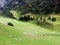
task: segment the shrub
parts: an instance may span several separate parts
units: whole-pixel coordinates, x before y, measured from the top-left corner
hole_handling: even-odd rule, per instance
[[[12,23],[8,22],[9,27],[10,26],[14,26]]]

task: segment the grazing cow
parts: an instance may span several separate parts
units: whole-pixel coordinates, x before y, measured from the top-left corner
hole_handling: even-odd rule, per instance
[[[52,18],[49,16],[48,19],[49,20]]]
[[[40,24],[40,21],[38,19],[37,24]]]
[[[27,14],[26,19],[27,21],[31,19],[29,14],[28,16]]]
[[[33,16],[32,17],[31,15],[30,20],[35,20]]]
[[[54,22],[56,21],[56,18],[54,17],[53,16],[51,20]]]
[[[30,16],[28,15],[26,16],[25,17],[24,15],[23,20],[28,21],[30,20]]]
[[[23,20],[25,18],[23,16],[19,18],[19,20]]]
[[[14,26],[12,23],[8,22],[9,27],[10,26]]]
[[[46,22],[46,19],[44,17],[43,21]]]
[[[32,17],[29,15],[25,15],[21,17],[20,18],[19,20],[29,21],[30,20],[34,20],[34,17]]]
[[[36,21],[38,21],[38,19],[40,18],[36,17]]]
[[[42,17],[40,17],[40,20],[42,20]]]

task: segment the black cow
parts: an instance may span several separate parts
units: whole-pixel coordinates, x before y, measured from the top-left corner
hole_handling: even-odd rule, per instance
[[[40,17],[40,21],[41,20],[44,18]]]
[[[54,17],[53,16],[51,20],[54,22],[56,21],[56,18]]]
[[[51,20],[51,17],[49,15],[48,20]]]
[[[27,21],[35,19],[33,18],[29,15],[25,15],[21,17],[20,18],[19,20]]]

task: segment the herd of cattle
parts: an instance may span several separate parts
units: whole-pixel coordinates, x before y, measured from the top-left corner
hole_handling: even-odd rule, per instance
[[[43,17],[36,17],[28,15],[23,15],[25,16],[21,16],[19,19],[19,20],[24,21],[36,20],[39,21],[39,19],[44,21],[47,20]],[[50,20],[54,22],[56,21],[56,18],[54,17],[50,17],[49,15],[48,20]]]
[[[46,22],[46,19],[42,17],[36,17],[28,15],[23,15],[25,16],[21,16],[19,19],[19,21],[28,21],[33,20],[37,22],[38,22],[39,25],[39,21],[40,23],[42,19],[44,23],[45,20]],[[51,17],[49,16],[47,20],[52,20],[50,21],[55,22],[56,20],[56,18],[55,17]],[[10,22],[9,21],[7,25],[11,26],[15,26]]]
[[[23,15],[25,16],[21,16],[19,19],[19,20],[24,21],[34,20],[35,18],[33,16],[27,15]]]

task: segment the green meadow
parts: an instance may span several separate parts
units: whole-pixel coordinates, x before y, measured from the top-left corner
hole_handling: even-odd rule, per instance
[[[60,45],[60,17],[59,16],[55,16],[57,18],[56,22],[53,22],[46,19],[47,21],[48,22],[52,24],[54,26],[45,25],[47,24],[42,25],[41,23],[41,25],[37,25],[37,24],[33,22],[35,21],[23,22],[25,21],[20,21],[13,19],[5,17],[0,17],[0,45]],[[14,27],[7,25],[8,22],[11,22],[14,26]],[[55,15],[51,15],[53,16]]]

